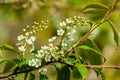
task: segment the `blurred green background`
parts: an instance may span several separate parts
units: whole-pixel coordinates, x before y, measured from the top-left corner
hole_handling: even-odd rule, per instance
[[[103,4],[109,7],[110,7],[113,1],[114,0],[0,0],[0,45],[3,45],[8,44],[13,46],[17,48],[16,44],[17,42],[17,36],[21,34],[22,34],[22,29],[26,27],[26,25],[28,25],[32,26],[35,21],[39,22],[43,20],[44,21],[49,20],[50,22],[49,27],[47,30],[40,32],[36,34],[37,38],[36,45],[38,48],[40,45],[47,44],[47,39],[56,34],[56,29],[60,27],[58,25],[60,21],[65,20],[65,18],[75,16],[83,16],[89,19],[90,19],[91,22],[96,23],[100,19],[103,17],[104,13],[102,12],[91,14],[83,13],[82,10],[86,5],[91,4]],[[112,30],[109,25],[110,24],[104,23],[91,34],[90,38],[92,38],[102,50],[103,54],[107,60],[105,63],[105,65],[120,65],[120,59],[119,61],[120,55],[120,47],[117,48],[113,39],[113,34]],[[120,2],[119,2],[114,11],[110,14],[109,19],[112,20],[118,33],[120,34]],[[120,70],[107,69],[103,69],[104,73],[107,80],[120,80]],[[12,58],[16,58],[18,56],[9,52],[3,51],[2,50],[3,55],[1,56],[8,59]],[[55,80],[54,73],[55,72],[53,68],[51,67],[49,67],[50,69],[48,73],[47,73],[51,79],[49,80]],[[96,78],[96,74],[91,70],[87,80],[99,80]],[[1,66],[1,70],[0,71],[5,67]],[[71,80],[76,80],[74,79],[73,79],[71,76]]]

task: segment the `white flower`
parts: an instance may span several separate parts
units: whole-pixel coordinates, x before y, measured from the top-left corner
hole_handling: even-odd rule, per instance
[[[28,65],[31,66],[35,66],[35,59],[31,59],[33,60],[29,60]]]
[[[45,74],[47,71],[47,69],[43,67],[39,69],[39,71],[41,74]]]
[[[30,33],[26,32],[25,35],[28,36],[29,34]]]
[[[18,36],[18,40],[21,41],[21,40],[25,38],[23,37],[25,36],[22,35]]]
[[[60,30],[57,30],[57,35],[61,35],[61,36],[66,32],[62,29],[58,29]]]
[[[74,22],[74,21],[70,19],[66,19],[66,23],[69,23],[67,24]]]
[[[29,45],[33,44],[34,40],[35,42],[36,37],[32,36],[28,39],[26,39],[26,43],[30,44]]]
[[[49,50],[50,47],[46,46],[42,46],[41,49],[44,50]]]
[[[52,42],[56,40],[56,36],[53,37],[47,40],[50,42]]]
[[[66,23],[64,21],[59,24],[61,26],[66,26]]]
[[[33,43],[31,39],[27,39],[26,42],[27,43],[30,45]]]
[[[26,50],[24,46],[21,46],[17,48],[21,51],[25,51]]]
[[[32,36],[30,38],[31,41],[35,41],[36,37]]]
[[[41,60],[39,59],[35,59],[35,66],[37,69],[40,65],[41,67]]]
[[[45,57],[45,61],[48,62],[50,62],[52,57],[51,55],[46,55]]]
[[[67,46],[67,44],[65,43],[60,44],[63,46]]]
[[[38,53],[37,55],[36,53],[36,57],[41,58],[42,58],[46,55],[45,54],[43,50],[39,50]]]

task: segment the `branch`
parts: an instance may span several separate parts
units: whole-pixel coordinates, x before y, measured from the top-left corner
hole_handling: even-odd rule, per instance
[[[84,64],[82,65],[88,68],[93,68],[91,69],[96,68],[103,68],[112,69],[116,69],[120,70],[120,66],[112,66],[98,65],[90,65]],[[6,75],[3,74],[3,76],[0,76],[0,79],[6,78],[10,78],[8,77],[19,74],[26,73],[36,70],[44,66],[39,66],[41,67],[36,68],[23,71],[17,72],[13,73],[15,72],[12,73],[12,71],[10,74]],[[45,67],[46,66],[57,62],[58,63],[66,64],[67,65],[73,67],[75,67],[75,64],[73,64],[61,61],[62,60],[59,60],[55,62],[50,62],[46,63]]]
[[[105,21],[106,21],[106,19],[115,7],[117,4],[119,0],[114,0],[114,2],[112,6],[108,9],[105,15],[99,22],[92,26],[92,28],[81,38],[76,42],[78,43],[73,44],[73,46],[68,49],[65,54],[66,55],[70,53],[79,43],[84,41],[90,34],[91,33],[98,27]]]

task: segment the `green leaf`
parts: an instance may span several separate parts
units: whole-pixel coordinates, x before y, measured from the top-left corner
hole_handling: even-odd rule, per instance
[[[89,73],[86,67],[79,63],[76,63],[75,65],[80,73],[82,77],[82,80],[85,80],[87,77]]]
[[[2,45],[4,46],[0,46],[1,51],[2,50],[6,50],[14,52],[19,54],[15,49],[15,48],[9,45]]]
[[[75,63],[75,59],[70,57],[67,57],[63,59],[65,62],[70,63]]]
[[[78,48],[85,49],[86,50],[90,50],[101,55],[101,52],[90,47],[86,45],[82,45],[78,46]]]
[[[77,47],[80,48],[81,48],[81,52],[80,53],[81,57],[85,60],[86,59],[91,63],[89,64],[99,65],[97,64],[102,64],[103,62],[103,58],[105,63],[105,59],[106,60],[101,53],[101,51],[100,50],[94,42],[88,39],[89,40],[87,40]]]
[[[26,72],[24,78],[24,80],[27,80],[28,74],[28,72]]]
[[[1,49],[5,50],[14,51],[15,50],[12,46],[8,45],[2,45],[4,46],[0,46]]]
[[[70,80],[70,71],[68,66],[64,66],[59,72],[58,70],[57,80]]]
[[[91,4],[89,5],[88,5],[82,9],[82,12],[91,14],[101,12],[108,10],[108,7],[102,4]]]
[[[119,36],[117,32],[113,23],[111,22],[113,21],[107,20],[109,23],[113,31],[114,35],[114,40],[118,48],[119,44]]]
[[[76,67],[74,67],[73,70],[73,78],[76,79],[80,79],[82,77],[80,73]]]
[[[92,69],[96,72],[98,78],[100,75],[101,79],[102,80],[106,80],[106,79],[103,73],[101,68],[96,68]]]
[[[4,73],[14,70],[17,66],[14,62],[10,61],[9,61],[5,64],[3,72]]]
[[[3,62],[7,60],[5,59],[0,59],[0,63],[2,63]]]
[[[29,78],[28,80],[35,80],[35,75],[32,73],[30,73]]]
[[[47,76],[48,75],[40,74],[40,80],[49,80]]]

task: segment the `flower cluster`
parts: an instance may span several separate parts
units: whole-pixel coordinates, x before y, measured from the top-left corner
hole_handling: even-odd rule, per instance
[[[88,20],[87,20],[83,17],[77,16],[79,17],[74,16],[73,18],[68,18],[64,21],[59,24],[60,28],[60,29],[57,30],[57,34],[58,36],[62,36],[64,38],[62,38],[60,46],[61,46],[61,50],[66,50],[70,48],[73,44],[73,42],[74,44],[76,40],[76,36],[75,36],[77,31],[82,27],[84,27],[85,25],[85,27],[90,25]]]
[[[19,51],[23,52],[23,55],[24,55],[25,51],[27,51],[28,49],[28,47],[31,53],[32,50],[34,50],[34,42],[36,40],[36,37],[34,35],[36,32],[38,32],[38,31],[42,31],[43,29],[45,29],[48,27],[47,25],[48,24],[48,21],[47,22],[41,21],[41,23],[38,23],[38,22],[34,22],[34,25],[31,27],[27,25],[26,27],[27,27],[27,29],[30,29],[30,31],[28,31],[26,29],[23,29],[24,34],[18,36],[18,42],[17,45],[18,45],[18,49],[19,49]],[[31,29],[30,29],[31,28]]]
[[[49,44],[47,45],[41,46],[41,48],[37,50],[37,52],[31,56],[34,56],[34,58],[28,61],[28,65],[34,67],[38,68],[39,67],[43,67],[43,62],[47,63],[48,62],[52,62],[56,61],[60,59],[63,59],[65,57],[65,53],[76,41],[76,40],[75,36],[78,29],[78,28],[82,26],[82,27],[90,25],[89,24],[89,20],[88,22],[85,18],[81,17],[78,16],[77,18],[76,16],[72,18],[68,18],[64,21],[59,24],[60,28],[57,31],[57,35],[52,37],[49,39],[48,40]],[[46,24],[48,23],[42,22],[42,24],[40,24],[36,22],[35,21],[35,25],[39,26],[38,27],[34,26],[32,26],[32,31],[26,32],[26,29],[23,29],[23,30],[25,33],[25,35],[22,35],[18,36],[19,46],[20,47],[18,47],[20,51],[26,51],[28,45],[31,46],[32,49],[30,50],[34,51],[35,50],[34,46],[34,42],[36,38],[32,35],[38,31],[40,31],[44,28],[47,28]],[[58,44],[56,44],[52,43],[56,40],[57,40],[57,37],[62,37],[58,39],[61,39],[61,40],[58,41]],[[46,71],[47,70],[42,68],[38,71],[40,72],[41,72],[41,73]],[[28,26],[27,26],[28,28],[30,27]]]

